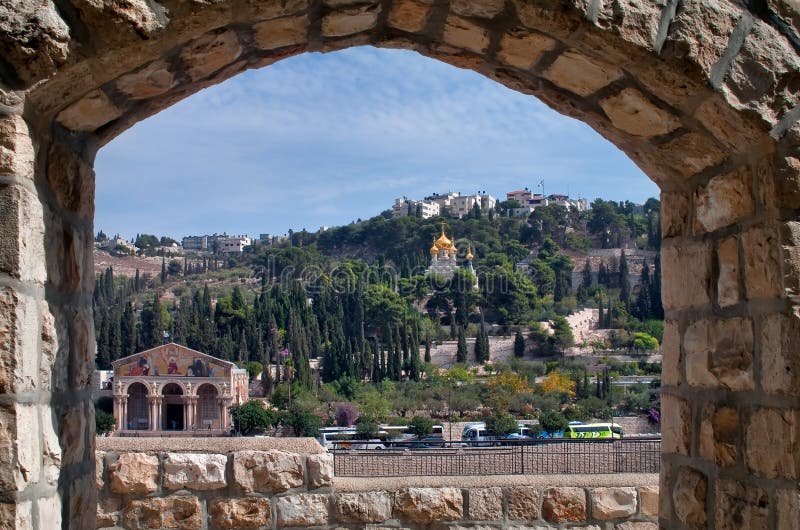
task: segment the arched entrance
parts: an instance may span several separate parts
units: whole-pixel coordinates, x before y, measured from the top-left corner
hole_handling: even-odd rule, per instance
[[[173,383],[167,383],[162,390],[163,402],[161,406],[161,429],[167,431],[180,431],[184,430],[187,423],[186,413],[187,413],[183,390],[180,385]]]
[[[197,429],[211,430],[222,429],[220,421],[220,410],[219,393],[214,385],[204,384],[198,388],[197,415],[198,413],[197,424]]]
[[[128,387],[127,406],[127,416],[125,420],[125,428],[129,430],[149,430],[151,423],[148,396],[149,393],[147,387],[142,383],[133,383]]]
[[[625,152],[661,187],[663,215],[663,296],[665,311],[661,520],[664,526],[737,526],[736,517],[758,498],[769,522],[796,521],[800,412],[799,307],[800,303],[800,155],[800,103],[797,10],[790,2],[747,3],[717,2],[535,2],[527,0],[458,0],[432,3],[409,0],[309,3],[305,0],[223,0],[216,2],[60,3],[17,2],[9,27],[25,29],[0,33],[4,53],[0,70],[0,295],[0,324],[23,331],[2,344],[0,389],[21,413],[8,417],[7,465],[15,470],[28,461],[27,448],[46,446],[57,432],[64,455],[91,434],[91,425],[61,419],[87,416],[94,353],[92,309],[93,161],[97,149],[134,123],[199,90],[248,68],[262,67],[303,51],[329,51],[363,44],[408,48],[460,67],[473,69],[521,92],[537,96],[557,111],[583,120]],[[18,473],[0,521],[10,527],[47,507],[50,527],[92,528],[93,455],[85,451],[67,461],[48,451],[41,466],[61,468],[54,494],[52,474]],[[738,509],[731,509],[721,491],[740,491]],[[52,419],[52,426],[28,421],[32,414]]]

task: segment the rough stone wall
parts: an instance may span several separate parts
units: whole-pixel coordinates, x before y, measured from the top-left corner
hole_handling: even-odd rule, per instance
[[[90,529],[95,498],[90,380],[94,349],[91,309],[92,268],[93,160],[97,149],[134,123],[213,83],[304,51],[331,51],[364,44],[411,49],[460,67],[475,70],[515,90],[534,95],[559,112],[583,120],[625,152],[661,187],[663,210],[663,293],[666,312],[664,423],[661,523],[664,528],[749,527],[798,528],[799,429],[800,244],[800,105],[798,9],[790,0],[741,3],[725,0],[313,0],[0,0],[0,398],[0,527]]]
[[[226,454],[208,453],[173,453],[97,452],[96,485],[99,492],[97,511],[97,528],[121,528],[135,530],[150,528],[178,528],[186,530],[215,529],[317,527],[321,529],[377,527],[394,528],[425,528],[431,525],[448,530],[479,526],[485,529],[503,529],[558,524],[563,528],[602,528],[620,530],[653,530],[657,528],[658,488],[654,486],[593,488],[520,486],[474,488],[448,487],[405,487],[391,491],[336,491],[333,480],[333,456],[329,454],[308,455],[271,450],[267,451],[239,451]]]

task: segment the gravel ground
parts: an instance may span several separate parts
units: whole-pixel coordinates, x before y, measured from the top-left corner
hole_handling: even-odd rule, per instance
[[[314,438],[239,437],[194,438],[182,437],[98,437],[96,447],[100,451],[187,452],[225,453],[242,450],[266,450],[275,449],[290,452],[313,454],[326,452]]]
[[[563,486],[588,487],[623,486],[633,487],[659,484],[659,474],[623,474],[589,475],[567,474],[569,475],[507,475],[435,477],[429,476],[378,478],[356,478],[334,477],[334,486],[337,491],[348,492],[385,490],[391,491],[407,487],[442,487],[453,486],[462,488],[500,486],[536,486],[540,487]]]

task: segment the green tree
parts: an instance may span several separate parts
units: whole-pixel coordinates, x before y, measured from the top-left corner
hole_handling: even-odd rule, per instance
[[[515,336],[514,345],[514,355],[517,357],[523,357],[525,352],[525,340],[521,330],[518,329]]]
[[[416,436],[420,438],[429,434],[432,432],[433,424],[433,420],[427,416],[414,416],[409,424],[409,431]]]
[[[276,423],[277,415],[273,412],[264,408],[260,401],[250,400],[241,405],[234,405],[230,407],[230,413],[234,428],[238,432],[244,435],[248,435],[256,429],[267,429]]]
[[[456,358],[456,363],[465,363],[467,360],[467,344],[465,331],[463,326],[459,328],[458,335]]]
[[[487,429],[492,431],[497,436],[502,437],[512,433],[517,432],[518,428],[516,419],[509,413],[504,411],[498,411],[497,413],[487,418],[486,423]]]
[[[113,415],[102,410],[96,409],[95,412],[95,421],[96,433],[100,435],[108,433],[114,430],[116,425],[116,421]]]
[[[567,421],[560,412],[553,411],[549,411],[542,414],[539,419],[540,424],[543,430],[551,436],[566,429],[567,425]]]

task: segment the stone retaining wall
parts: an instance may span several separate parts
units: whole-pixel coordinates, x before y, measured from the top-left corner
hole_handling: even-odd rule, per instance
[[[509,529],[561,527],[606,530],[657,530],[658,487],[654,485],[633,487],[550,487],[517,485],[486,487],[408,487],[371,491],[335,491],[332,454],[306,454],[272,450],[262,451],[244,450],[227,453],[125,452],[96,452],[96,482],[98,491],[97,528],[211,530],[257,528],[424,528],[432,526],[449,530],[465,528]]]

